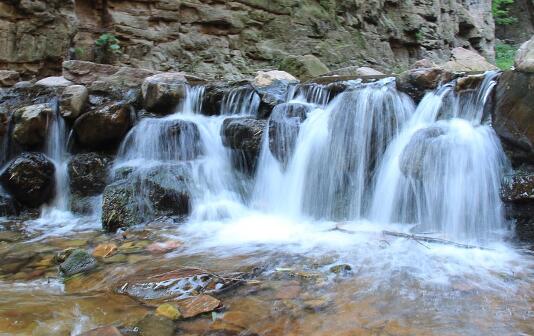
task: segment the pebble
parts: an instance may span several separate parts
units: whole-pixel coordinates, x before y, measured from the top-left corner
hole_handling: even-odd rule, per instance
[[[181,318],[181,313],[174,305],[167,303],[159,306],[156,310],[156,315],[162,316],[172,320],[177,320]]]

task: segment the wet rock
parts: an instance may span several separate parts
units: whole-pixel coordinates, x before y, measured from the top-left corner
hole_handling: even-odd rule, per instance
[[[105,189],[103,194],[102,217],[102,224],[104,229],[109,232],[115,232],[118,228],[131,226],[142,223],[143,221],[142,215],[135,199],[135,190],[131,182],[125,180],[121,180],[108,185]]]
[[[534,73],[534,36],[530,40],[522,44],[517,53],[515,61],[515,66],[516,70],[527,73]]]
[[[285,71],[292,74],[301,80],[306,81],[325,74],[329,72],[328,67],[324,64],[315,56],[308,54],[309,55],[299,56],[292,55],[285,58],[281,61],[279,68],[280,70]]]
[[[301,291],[301,287],[296,282],[295,284],[285,285],[280,287],[276,292],[274,296],[275,299],[280,300],[291,300],[296,299],[299,295]]]
[[[461,47],[457,47],[452,50],[451,60],[441,65],[441,67],[447,71],[454,72],[475,72],[479,71],[482,72],[492,70],[497,70],[496,66],[490,63],[481,55],[474,51],[466,49]]]
[[[396,81],[397,89],[409,95],[416,103],[420,102],[424,95],[429,91],[436,89],[440,83],[446,83],[452,79],[452,74],[440,68],[419,68],[415,69],[409,70],[400,74]]]
[[[24,107],[16,110],[13,116],[14,127],[12,136],[17,143],[26,148],[34,148],[42,146],[44,143],[46,138],[48,121],[54,112],[48,104],[38,104]]]
[[[74,133],[79,144],[86,148],[95,149],[105,149],[112,148],[119,144],[130,128],[132,124],[131,117],[131,109],[130,105],[124,102],[109,103],[94,110],[86,113],[77,119],[73,126]]]
[[[202,108],[202,113],[209,116],[213,115],[228,114],[235,114],[240,113],[245,104],[251,107],[250,101],[246,101],[247,98],[251,98],[251,94],[254,94],[254,88],[249,81],[239,81],[235,82],[217,82],[208,84],[205,88],[203,103]],[[245,112],[251,114],[255,114],[248,111]]]
[[[156,74],[145,79],[142,85],[142,89],[143,105],[146,110],[159,114],[168,114],[173,112],[180,101],[184,99],[186,94],[186,87],[187,81],[183,73],[175,72],[171,72],[169,73]]]
[[[77,336],[122,336],[122,334],[116,327],[112,326],[108,326],[106,327],[101,327],[90,330],[79,335]]]
[[[69,200],[69,209],[74,213],[84,215],[89,215],[94,213],[101,205],[101,198],[98,196],[82,196],[76,193],[71,193]]]
[[[175,334],[176,327],[173,321],[165,317],[154,315],[148,315],[137,323],[136,327],[139,331],[140,335],[147,336],[171,336]]]
[[[153,243],[146,247],[146,250],[151,253],[158,254],[163,253],[167,253],[171,251],[175,250],[183,245],[183,243],[179,241],[175,241],[171,240],[171,241]]]
[[[80,273],[88,272],[92,270],[97,267],[97,262],[95,258],[85,250],[77,249],[72,251],[65,261],[60,264],[59,268],[63,275],[67,277]]]
[[[107,243],[105,244],[100,244],[95,247],[92,253],[92,256],[96,258],[108,258],[116,254],[117,250],[117,245],[113,243]]]
[[[190,318],[206,313],[210,312],[215,310],[221,306],[221,302],[217,299],[213,297],[208,295],[203,294],[201,295],[195,296],[178,301],[177,304],[181,313],[184,318]]]
[[[176,306],[172,304],[167,303],[159,306],[156,310],[156,315],[160,316],[165,317],[171,320],[176,320],[181,319],[182,315]]]
[[[36,86],[50,87],[53,88],[63,88],[72,85],[73,83],[63,77],[59,76],[54,76],[50,77],[47,77],[40,80],[35,83]]]
[[[408,144],[404,149],[399,160],[399,167],[402,173],[407,177],[413,178],[417,180],[422,178],[425,161],[427,158],[427,152],[429,151],[429,147],[434,139],[444,134],[444,130],[438,127],[428,127],[430,128],[425,128],[418,131],[413,135]]]
[[[294,151],[301,123],[306,119],[307,114],[310,110],[310,106],[305,104],[295,103],[285,103],[276,106],[270,119],[269,120],[269,147],[273,156],[279,160],[284,166],[286,166]]]
[[[60,100],[60,113],[63,118],[73,123],[80,115],[84,113],[88,103],[88,90],[85,86],[81,85],[70,85],[64,89],[61,95]]]
[[[521,169],[516,171],[514,175],[508,177],[502,187],[501,197],[504,201],[507,218],[515,222],[515,232],[518,239],[527,242],[534,242],[534,171],[531,169]]]
[[[109,156],[93,152],[74,155],[69,161],[68,166],[69,183],[72,192],[82,196],[92,196],[101,194],[106,186],[108,178],[108,169],[112,160]]]
[[[103,195],[102,222],[104,228],[108,231],[114,231],[120,227],[127,227],[163,216],[185,216],[189,214],[191,209],[190,203],[191,191],[190,169],[185,165],[166,165],[147,169],[149,170],[130,173],[127,179],[117,181],[105,188]]]
[[[20,74],[16,71],[8,70],[0,70],[0,87],[10,87],[14,85],[18,82],[20,78]]]
[[[19,205],[17,201],[12,197],[6,193],[4,191],[0,190],[0,216],[5,217],[10,216],[14,216],[18,214]]]
[[[346,274],[351,272],[352,271],[352,267],[350,265],[346,264],[338,264],[340,265],[335,265],[331,267],[330,268],[330,272],[334,273],[335,274]]]
[[[460,92],[470,90],[474,90],[478,89],[483,81],[485,76],[483,74],[479,75],[472,75],[464,77],[459,78],[456,82],[455,91]]]
[[[214,294],[234,287],[241,284],[242,274],[232,274],[226,278],[198,268],[183,268],[155,275],[137,275],[121,282],[117,289],[119,293],[128,295],[133,298],[147,304],[158,305],[166,302],[179,300],[202,294]],[[189,316],[193,308],[202,306],[204,301],[213,305],[214,301],[209,298],[202,298],[199,302],[184,301],[178,307],[184,317]],[[187,310],[189,303],[191,309],[188,314]]]
[[[1,182],[4,187],[16,200],[25,205],[32,207],[37,207],[48,201],[54,196],[55,184],[55,168],[53,163],[42,153],[23,153],[8,164],[7,168],[3,171],[0,177]]]
[[[531,112],[534,105],[534,97],[531,93],[534,86],[534,74],[515,71],[507,71],[502,74],[495,90],[495,107],[492,113],[492,124],[514,166],[518,166],[525,162],[534,163],[534,128],[530,126],[534,124],[534,113]]]
[[[252,84],[254,88],[260,97],[260,103],[258,111],[258,117],[266,119],[270,116],[275,106],[286,101],[291,86],[298,84],[299,81],[289,73],[281,71],[273,71],[265,72],[259,71]]]
[[[263,133],[267,124],[267,120],[260,120],[250,117],[240,117],[238,118],[229,118],[224,121],[221,131],[223,140],[223,144],[233,150],[234,162],[237,168],[242,171],[248,173],[254,173],[260,153]]]

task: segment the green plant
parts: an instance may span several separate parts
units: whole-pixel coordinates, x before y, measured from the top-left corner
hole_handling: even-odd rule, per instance
[[[77,58],[81,58],[84,54],[84,49],[80,47],[76,47],[75,49],[74,47],[74,52]]]
[[[501,44],[497,44],[495,48],[496,58],[496,66],[502,70],[507,70],[511,68],[514,64],[515,55],[517,50],[512,46],[508,44],[503,43]]]
[[[122,54],[121,48],[118,40],[114,34],[108,33],[103,33],[95,42],[96,61],[100,63],[112,63],[115,56]]]
[[[496,24],[501,25],[509,25],[517,22],[517,18],[510,16],[509,11],[509,6],[513,4],[515,0],[492,0],[492,10],[494,18]]]

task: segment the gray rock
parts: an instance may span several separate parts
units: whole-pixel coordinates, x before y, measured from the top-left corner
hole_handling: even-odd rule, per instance
[[[7,70],[0,70],[0,87],[9,87],[13,86],[19,81],[20,75],[17,71]]]
[[[413,135],[410,141],[403,151],[399,160],[400,169],[405,176],[413,178],[417,180],[423,177],[425,161],[431,145],[433,140],[434,139],[445,133],[444,130],[438,127],[428,127],[430,128],[425,128],[418,131]]]
[[[183,73],[175,73],[171,72],[167,73],[157,74],[150,77],[146,78],[142,85],[142,91],[143,105],[146,110],[159,114],[168,114],[173,112],[178,104],[186,96],[186,87],[187,81]]]
[[[36,86],[50,87],[55,88],[63,88],[72,85],[73,83],[63,77],[59,76],[54,76],[50,77],[47,77],[40,80],[35,83]]]
[[[288,72],[299,78],[300,80],[305,81],[309,80],[322,75],[326,74],[330,71],[326,65],[322,63],[320,59],[315,56],[309,54],[302,56],[289,56],[283,59],[279,67],[280,70]]]
[[[65,277],[69,277],[76,274],[81,273],[89,272],[97,267],[97,262],[95,258],[91,256],[91,254],[84,250],[78,249],[72,251],[65,261],[60,264],[59,268],[62,273]]]
[[[46,139],[48,120],[54,112],[48,104],[39,104],[37,105],[31,105],[15,110],[13,117],[14,127],[12,136],[15,141],[22,146],[29,149],[39,147],[43,145]]]
[[[515,61],[515,66],[516,70],[528,73],[534,73],[534,35],[530,40],[522,44],[517,53]]]
[[[60,112],[62,117],[72,122],[77,119],[80,115],[84,113],[87,106],[88,100],[88,91],[86,87],[82,85],[72,85],[65,88],[60,98]]]

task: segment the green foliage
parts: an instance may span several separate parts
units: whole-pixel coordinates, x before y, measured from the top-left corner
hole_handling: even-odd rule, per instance
[[[83,56],[85,51],[84,50],[84,49],[80,47],[76,47],[74,50],[74,52],[77,58],[79,58]]]
[[[99,63],[106,63],[104,64],[112,63],[115,56],[122,54],[121,48],[118,40],[114,34],[108,33],[104,33],[95,41],[96,61]]]
[[[514,0],[493,0],[492,5],[492,9],[495,22],[499,25],[509,25],[517,22],[517,18],[510,16],[509,11],[509,6],[514,3]]]
[[[515,55],[517,50],[512,46],[504,43],[502,44],[497,44],[495,48],[496,56],[496,66],[502,70],[507,70],[511,68],[514,64]]]

